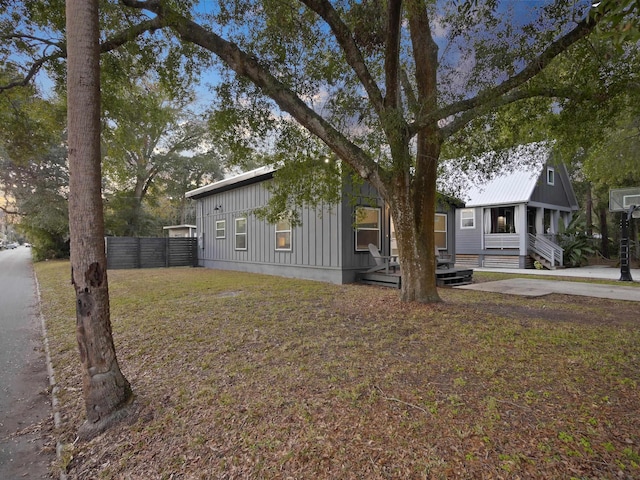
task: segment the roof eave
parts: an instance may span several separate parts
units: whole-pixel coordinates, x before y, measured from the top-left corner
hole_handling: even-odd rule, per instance
[[[213,183],[187,192],[185,193],[185,197],[197,199],[250,184],[255,183],[269,179],[273,177],[274,168],[269,166],[267,167],[262,167],[225,179]]]

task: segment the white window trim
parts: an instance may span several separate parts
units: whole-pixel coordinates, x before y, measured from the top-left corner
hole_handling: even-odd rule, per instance
[[[292,228],[290,220],[281,220],[288,222],[288,229],[278,230],[278,223],[275,224],[275,251],[292,251]],[[289,247],[278,247],[278,233],[289,233]]]
[[[448,217],[446,213],[437,213],[436,212],[435,217],[441,216],[444,217],[444,230],[435,230],[435,224],[434,227],[434,234],[437,233],[444,233],[445,235],[445,246],[442,248],[438,247],[439,250],[445,250],[445,252],[448,248]]]
[[[247,234],[248,226],[247,217],[239,217],[235,219],[234,243],[234,247],[236,251],[246,251],[248,247]],[[237,240],[238,236],[245,236],[245,248],[237,248]],[[238,222],[242,220],[246,221],[245,222],[245,232],[238,232]]]
[[[369,252],[368,246],[365,248],[358,248],[358,242],[357,240],[359,231],[378,231],[378,240],[377,242],[378,248],[381,248],[381,235],[382,227],[381,223],[382,219],[381,214],[381,207],[376,207],[362,206],[360,205],[355,207],[355,217],[354,240],[355,252]],[[362,228],[358,227],[358,222],[357,213],[359,209],[370,210],[375,210],[377,213],[377,220],[378,228]]]
[[[475,229],[476,227],[476,213],[475,209],[471,208],[467,208],[469,209],[461,209],[460,212],[460,228],[463,229]],[[472,220],[472,225],[467,226],[463,225],[465,220]],[[469,213],[470,211],[472,215],[471,218],[467,217],[464,216],[465,213]]]
[[[555,169],[552,167],[547,167],[547,184],[552,186],[555,185]]]
[[[222,239],[226,238],[226,220],[218,220],[216,221],[215,222],[215,238],[218,239]],[[222,231],[222,235],[219,235],[219,231]],[[222,226],[222,228],[219,228],[220,223]]]

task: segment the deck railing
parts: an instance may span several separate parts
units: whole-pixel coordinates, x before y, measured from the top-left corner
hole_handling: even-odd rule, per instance
[[[541,235],[528,234],[529,244],[529,250],[537,254],[548,261],[553,269],[556,266],[563,266],[563,253],[564,251],[560,246]]]
[[[484,234],[484,249],[520,249],[520,234],[508,234],[496,233],[494,234]]]

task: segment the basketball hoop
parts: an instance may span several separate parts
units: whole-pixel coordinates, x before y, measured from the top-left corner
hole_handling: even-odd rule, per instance
[[[612,212],[621,212],[621,227],[620,250],[620,270],[621,272],[620,281],[633,281],[631,274],[630,263],[630,250],[629,227],[631,218],[637,219],[640,218],[640,187],[616,189],[610,190],[609,210]]]

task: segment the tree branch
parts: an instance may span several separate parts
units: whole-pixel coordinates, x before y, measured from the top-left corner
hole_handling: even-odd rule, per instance
[[[521,100],[538,97],[557,98],[563,98],[578,101],[604,101],[610,96],[605,93],[588,94],[584,92],[577,91],[573,88],[569,87],[534,87],[536,88],[521,89],[514,91],[478,106],[465,112],[441,129],[440,134],[444,140],[460,130],[467,124],[474,119],[488,112],[489,110],[507,105]]]
[[[404,91],[406,96],[407,102],[411,111],[417,111],[418,107],[418,101],[415,95],[415,93],[411,84],[406,70],[403,67],[400,71],[400,80]]]
[[[10,215],[15,215],[24,216],[25,214],[20,212],[16,210],[11,210],[9,209],[5,206],[0,206],[0,210],[4,212],[5,214]]]
[[[183,40],[193,43],[218,56],[228,67],[239,75],[246,77],[262,90],[264,94],[274,100],[282,110],[290,114],[303,126],[329,146],[343,160],[351,165],[364,179],[370,179],[381,188],[384,187],[377,181],[376,164],[369,156],[306,104],[284,84],[275,77],[252,56],[243,51],[239,47],[180,14],[157,2],[145,2],[145,7],[164,19],[163,23],[171,27]],[[124,4],[136,8],[142,3],[132,0],[121,0]],[[312,3],[326,3],[321,0],[308,0]]]
[[[4,40],[23,39],[33,40],[50,46],[54,46],[60,48],[62,44],[61,42],[56,42],[49,39],[38,37],[31,35],[20,33],[20,34],[16,33],[12,34],[0,36],[0,39]]]
[[[324,20],[334,33],[336,39],[344,51],[347,62],[357,75],[378,115],[382,114],[384,101],[381,93],[375,81],[369,71],[360,50],[355,42],[349,29],[342,20],[329,1],[325,0],[300,0],[304,4],[319,15]]]
[[[399,101],[399,72],[400,68],[399,64],[402,11],[402,0],[390,0],[388,6],[388,14],[387,33],[385,45],[385,83],[386,87],[385,106],[388,108],[397,108]]]
[[[157,17],[151,20],[144,21],[125,30],[116,34],[111,38],[100,45],[100,54],[114,50],[141,35],[147,32],[152,32],[166,26],[163,22],[162,18]],[[0,92],[18,87],[23,87],[29,84],[33,78],[41,69],[44,65],[50,61],[66,58],[67,54],[66,47],[66,43],[56,43],[50,42],[49,44],[58,47],[59,51],[42,57],[34,61],[24,78],[17,80],[5,85],[0,85]],[[155,3],[153,2],[143,2],[146,3]]]
[[[5,85],[0,85],[0,92],[14,88],[27,86],[44,65],[46,63],[52,60],[55,60],[63,57],[60,52],[53,54],[42,57],[34,62],[24,78],[19,80],[16,80]]]
[[[559,55],[565,51],[572,45],[591,33],[604,15],[594,15],[593,17],[588,16],[578,23],[576,27],[557,40],[550,44],[548,48],[529,63],[522,71],[495,87],[484,90],[473,98],[454,103],[446,107],[430,112],[422,112],[410,127],[414,134],[429,123],[455,115],[465,111],[469,112],[483,105],[492,103],[497,98],[521,86],[543,70]],[[464,123],[460,122],[455,122],[461,129]]]

